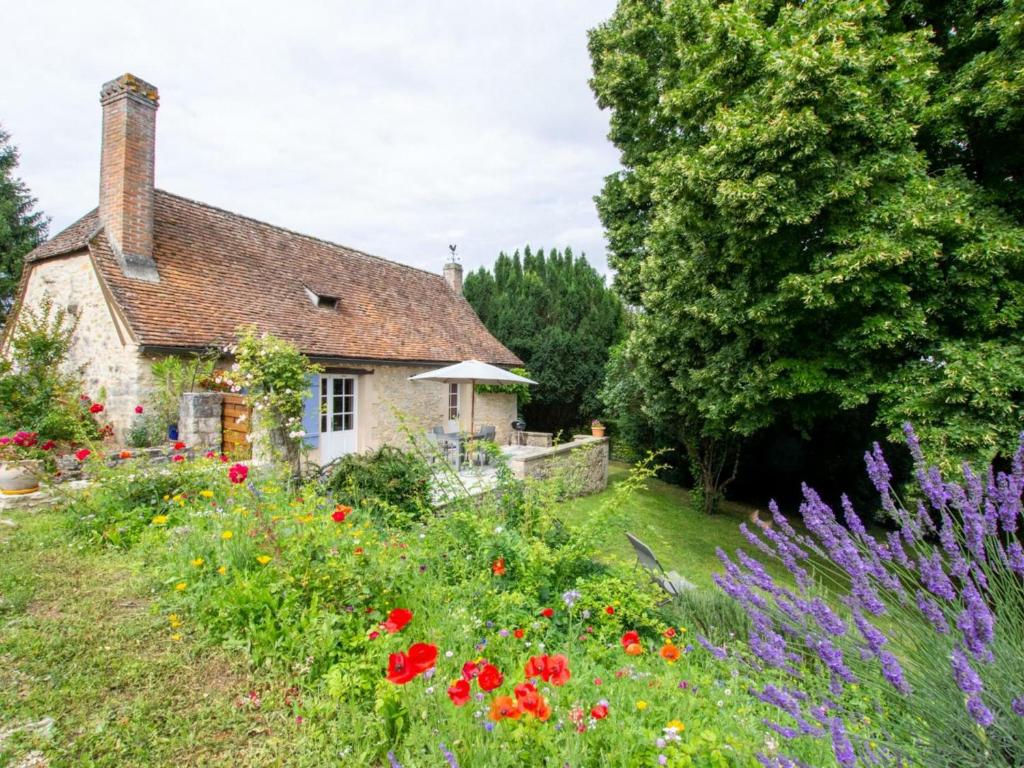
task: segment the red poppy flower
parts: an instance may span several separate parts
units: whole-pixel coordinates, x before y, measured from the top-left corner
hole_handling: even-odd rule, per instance
[[[550,607],[546,607],[540,611],[540,615],[546,618],[552,618],[554,614],[554,610]]]
[[[237,463],[229,467],[228,474],[230,481],[234,484],[241,484],[246,480],[248,473],[248,468],[245,464]]]
[[[524,630],[520,628],[513,629],[513,634],[516,639],[522,639],[524,636]]]
[[[506,718],[517,719],[521,716],[522,711],[512,697],[506,696],[498,696],[492,702],[489,714],[489,718],[493,721],[499,721]]]
[[[417,672],[411,663],[409,657],[403,652],[389,654],[387,679],[393,683],[400,685],[404,685],[413,679],[417,674]]]
[[[365,552],[364,551],[363,547],[355,547],[353,551],[355,555],[361,555]]]
[[[500,686],[504,680],[503,676],[499,669],[491,664],[486,664],[481,671],[477,680],[478,684],[483,691],[489,692]]]
[[[131,459],[132,455],[131,451],[124,450],[120,452],[119,457],[120,459],[124,460]]]
[[[52,440],[48,440],[40,446],[42,450],[46,451],[50,451],[55,447],[56,443]]]
[[[90,413],[97,414],[103,412],[104,408],[103,404],[97,403],[93,403],[89,408]]]
[[[675,637],[676,631],[674,627],[669,627],[663,634],[664,637],[668,639]]]
[[[413,616],[412,611],[402,608],[396,608],[389,613],[387,618],[382,624],[382,628],[388,633],[393,634],[400,631],[412,620]]]
[[[527,678],[532,678],[545,677],[548,656],[544,655],[539,656],[534,656],[529,658],[524,668],[524,673]]]
[[[468,681],[464,679],[460,679],[452,683],[447,690],[448,695],[454,705],[460,707],[466,704],[470,698],[471,687]]]
[[[438,653],[437,647],[431,644],[425,643],[418,643],[411,645],[408,651],[408,657],[410,665],[416,670],[416,674],[423,672],[435,666]]]
[[[186,458],[182,455],[178,454],[172,457],[172,461],[179,463],[184,461],[185,459]]]
[[[599,720],[606,718],[608,714],[608,706],[602,703],[599,703],[592,708],[590,712],[591,715],[594,719]]]
[[[605,608],[606,615],[614,615],[616,609],[612,606],[610,605]]]
[[[176,442],[175,442],[173,446],[174,450],[183,450],[186,448],[186,444],[184,442],[178,441]]]
[[[88,458],[92,454],[91,450],[84,448],[77,451],[74,455],[78,461],[83,461]]]
[[[374,630],[369,633],[368,638],[371,640],[373,640],[380,636],[378,631]]]
[[[334,521],[338,523],[343,523],[348,514],[352,512],[352,508],[344,505],[338,504],[340,505],[336,505],[335,509],[331,516]]]
[[[643,648],[641,644],[637,643],[632,643],[627,645],[625,649],[626,654],[632,656],[637,656],[643,654]]]
[[[477,678],[485,665],[485,662],[467,661],[462,668],[462,675],[465,680],[470,681]]]
[[[529,682],[523,682],[514,687],[514,691],[516,699],[519,705],[523,710],[531,712],[535,711],[540,703],[541,699],[538,693],[535,685]]]
[[[633,630],[630,630],[623,634],[620,641],[623,648],[628,648],[630,645],[639,643],[639,633]]]
[[[541,696],[537,708],[532,713],[536,718],[542,721],[547,721],[551,714],[551,708],[547,701]]]
[[[506,570],[504,557],[499,557],[493,562],[491,567],[493,575],[497,576],[501,576],[505,575]]]
[[[674,645],[670,643],[666,643],[660,650],[660,654],[668,663],[673,663],[679,659],[681,654],[680,650]]]
[[[140,415],[144,413],[144,409],[142,405],[136,405],[134,409],[135,413]]]
[[[570,679],[571,675],[568,665],[568,659],[563,655],[548,656],[544,679],[553,685],[558,686],[562,686]]]

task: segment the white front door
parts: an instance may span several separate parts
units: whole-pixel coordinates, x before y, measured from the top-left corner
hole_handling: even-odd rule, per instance
[[[325,464],[338,457],[358,450],[357,433],[357,380],[355,376],[323,375],[320,382],[321,412],[320,463]]]

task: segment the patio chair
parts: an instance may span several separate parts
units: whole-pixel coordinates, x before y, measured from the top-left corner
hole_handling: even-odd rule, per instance
[[[435,426],[426,432],[426,436],[428,441],[428,445],[431,449],[430,463],[434,462],[438,456],[443,456],[445,460],[457,467],[459,446],[457,441],[453,442],[441,426]]]
[[[653,582],[670,596],[663,603],[676,598],[684,591],[695,589],[696,585],[684,578],[676,571],[666,572],[650,548],[631,533],[625,533],[627,538],[631,544],[637,557],[637,566],[643,567],[649,574]]]
[[[486,451],[482,449],[482,443],[488,442],[494,444],[496,437],[496,427],[492,425],[482,425],[476,438],[477,446],[474,457],[474,463],[481,465],[489,463],[490,457]]]

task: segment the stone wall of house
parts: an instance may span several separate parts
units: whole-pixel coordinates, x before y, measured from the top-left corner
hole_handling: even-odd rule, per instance
[[[181,395],[178,421],[179,439],[192,449],[222,451],[222,429],[223,395],[216,392],[188,392]]]
[[[117,437],[123,439],[134,415],[135,406],[143,402],[152,384],[149,362],[140,356],[138,348],[132,341],[126,329],[106,299],[88,253],[81,252],[36,263],[31,266],[25,297],[25,306],[37,308],[45,295],[49,295],[56,306],[67,308],[78,319],[67,366],[81,376],[84,393],[105,406],[104,417],[112,423]]]
[[[567,492],[576,495],[585,495],[598,492],[607,487],[609,447],[607,438],[597,438],[586,435],[575,435],[572,442],[550,448],[511,456],[509,466],[514,476],[519,479],[541,479],[560,475],[564,480]]]
[[[437,382],[409,381],[409,377],[431,370],[436,366],[418,366],[375,364],[373,373],[359,377],[359,442],[361,450],[374,449],[385,444],[403,447],[408,443],[402,429],[403,425],[417,434],[435,426],[447,426],[448,384]],[[514,395],[502,394],[477,394],[475,406],[475,421],[477,426],[495,425],[498,444],[506,444],[511,431],[510,424],[516,415],[516,399]],[[461,430],[470,431],[470,384],[463,384],[460,391],[461,407]]]

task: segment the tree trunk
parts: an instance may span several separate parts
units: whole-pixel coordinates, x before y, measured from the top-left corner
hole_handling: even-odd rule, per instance
[[[694,491],[698,502],[705,514],[711,515],[717,513],[720,502],[724,497],[726,488],[737,477],[739,462],[739,442],[731,438],[703,437],[685,440],[685,444],[694,484]],[[724,474],[731,463],[730,475]]]

